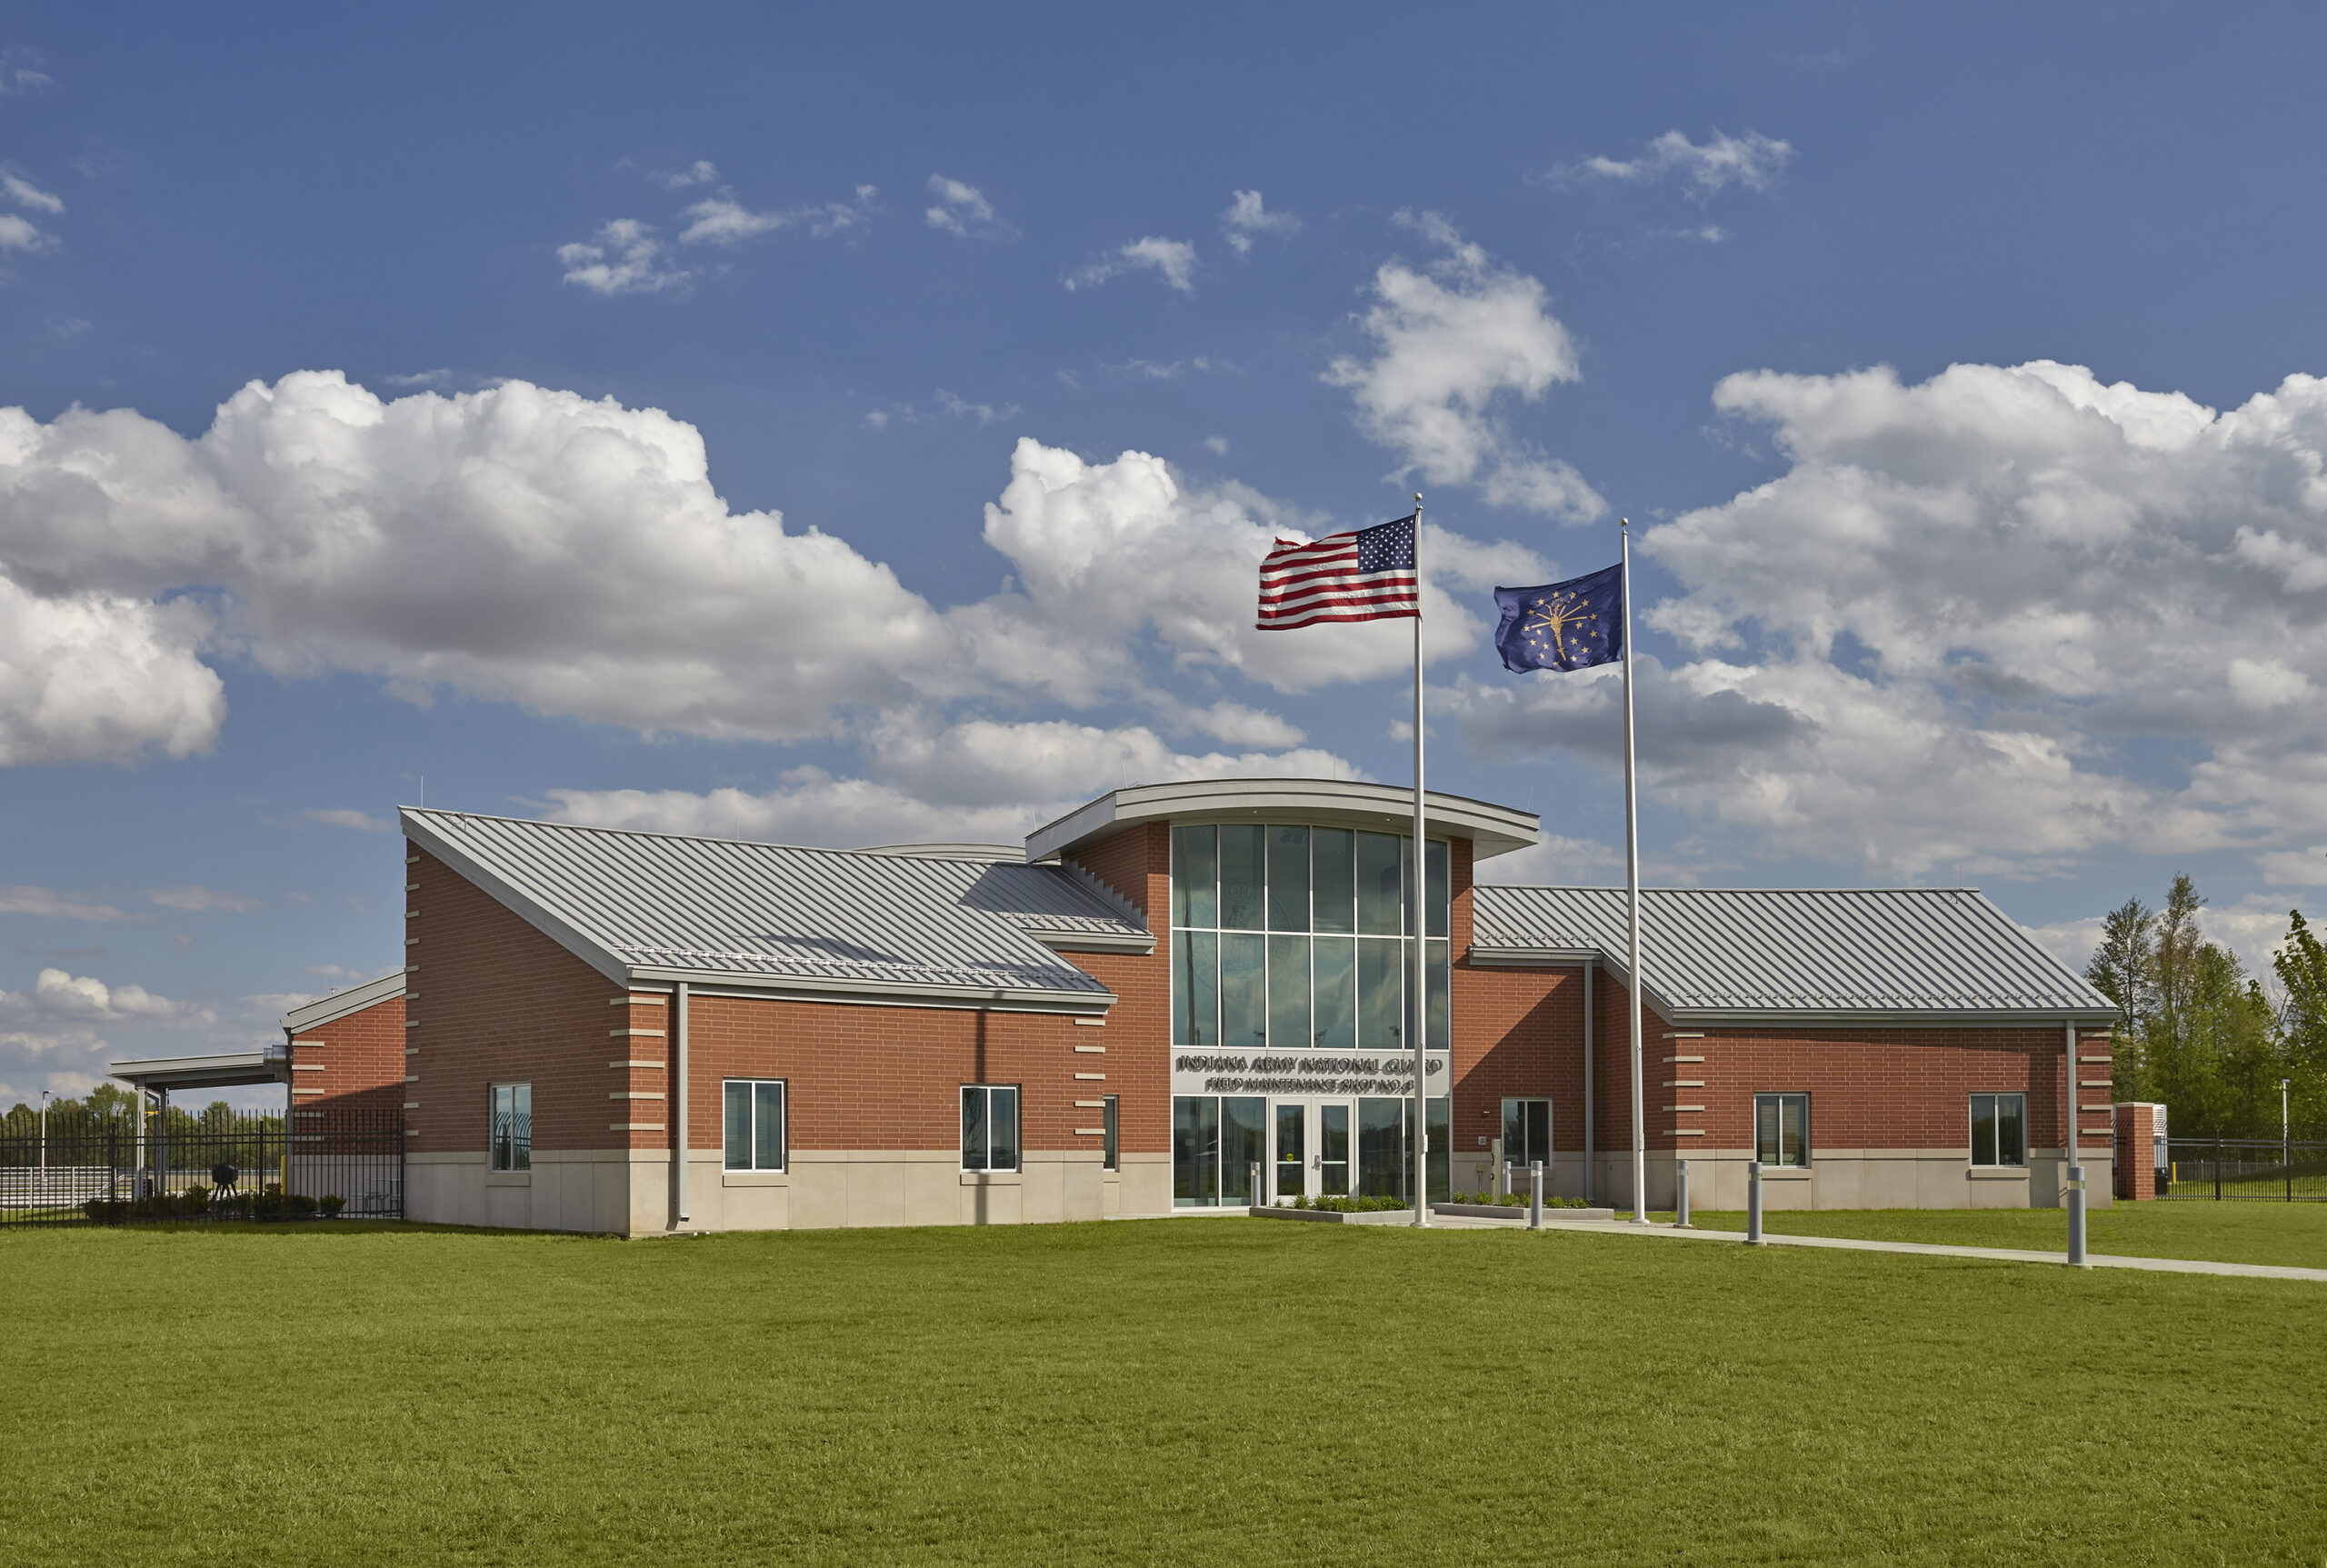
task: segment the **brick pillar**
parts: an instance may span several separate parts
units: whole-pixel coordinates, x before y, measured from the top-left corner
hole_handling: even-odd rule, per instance
[[[2154,1167],[2155,1105],[2143,1103],[2118,1103],[2113,1106],[2114,1148],[2114,1196],[2121,1201],[2152,1201],[2158,1196]]]

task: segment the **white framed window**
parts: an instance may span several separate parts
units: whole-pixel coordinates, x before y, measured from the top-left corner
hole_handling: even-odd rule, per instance
[[[1017,1171],[1020,1167],[1019,1091],[1015,1085],[964,1084],[962,1089],[962,1164],[964,1171]]]
[[[786,1085],[784,1080],[724,1080],[724,1168],[730,1171],[781,1171],[785,1168],[786,1134]]]
[[[2024,1093],[1974,1094],[1970,1096],[1971,1162],[1975,1166],[2022,1167],[2026,1162]]]
[[[1808,1094],[1761,1094],[1755,1096],[1755,1158],[1766,1167],[1806,1167],[1809,1164],[1809,1097]]]
[[[530,1083],[496,1084],[490,1086],[489,1167],[494,1172],[519,1172],[530,1170]]]
[[[1106,1095],[1103,1103],[1103,1171],[1120,1171],[1120,1159],[1118,1121],[1118,1095]]]

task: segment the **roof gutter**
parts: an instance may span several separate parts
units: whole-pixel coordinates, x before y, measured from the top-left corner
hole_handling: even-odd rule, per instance
[[[920,985],[892,982],[782,976],[663,966],[639,966],[629,969],[624,978],[630,984],[688,984],[694,994],[835,1004],[910,1005],[1103,1016],[1119,1000],[1113,991]]]

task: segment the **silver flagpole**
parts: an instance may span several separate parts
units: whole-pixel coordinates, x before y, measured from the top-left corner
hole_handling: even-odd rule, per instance
[[[1638,840],[1628,519],[1622,519],[1623,665],[1627,833],[1629,954],[1628,994],[1633,1145],[1633,1223],[1647,1224],[1642,1000],[1641,884]]]
[[[1424,808],[1424,719],[1420,525],[1423,496],[1414,494],[1413,527],[1417,609],[1414,619],[1413,753],[1413,889],[1410,904],[1413,955],[1409,1014],[1415,1072],[1413,1192],[1415,1204],[1414,1226],[1428,1227],[1426,1084],[1426,974],[1427,887]]]

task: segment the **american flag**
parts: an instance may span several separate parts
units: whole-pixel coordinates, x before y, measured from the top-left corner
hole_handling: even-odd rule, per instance
[[[1416,518],[1411,516],[1363,529],[1335,534],[1308,544],[1280,540],[1260,566],[1258,629],[1292,630],[1319,623],[1416,617],[1419,614],[1414,533]]]

